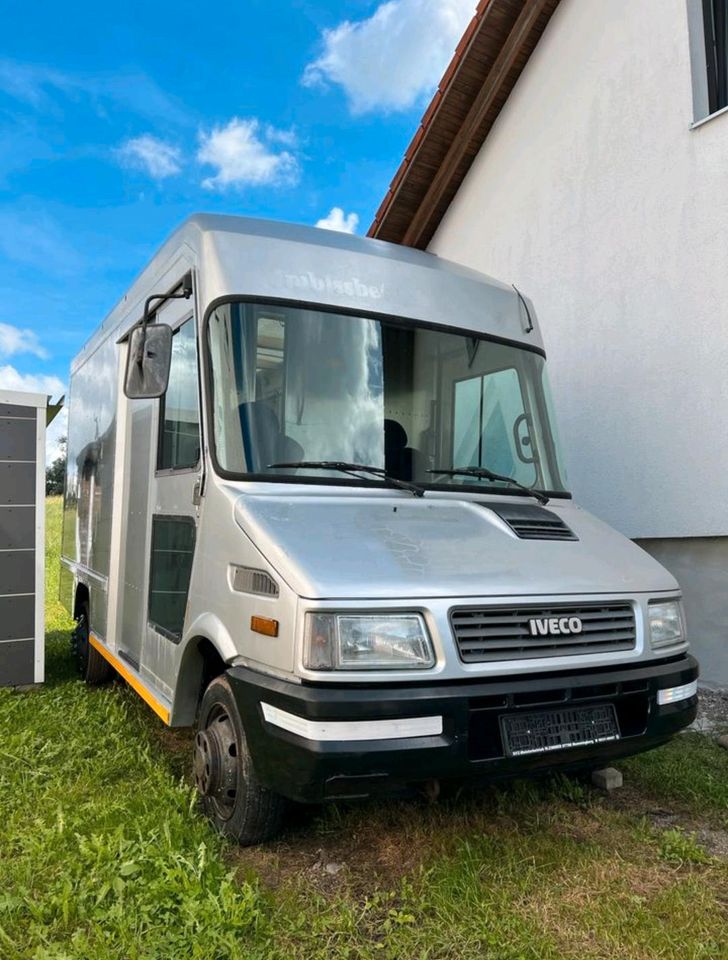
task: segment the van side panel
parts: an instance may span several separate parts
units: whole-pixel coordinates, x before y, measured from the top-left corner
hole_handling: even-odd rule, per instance
[[[116,437],[117,345],[111,336],[71,374],[67,469],[64,501],[62,551],[64,571],[61,582],[61,599],[72,613],[76,582],[84,582],[90,590],[94,629],[103,637],[106,631],[106,596],[110,562],[110,551],[115,443]]]

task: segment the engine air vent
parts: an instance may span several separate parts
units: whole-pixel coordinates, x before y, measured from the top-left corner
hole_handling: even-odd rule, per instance
[[[481,505],[492,511],[508,524],[517,536],[522,539],[575,541],[579,538],[557,514],[538,505],[524,503],[502,504],[482,503]]]
[[[279,589],[277,584],[271,576],[265,571],[253,568],[233,566],[232,586],[235,591],[276,598],[279,594]]]

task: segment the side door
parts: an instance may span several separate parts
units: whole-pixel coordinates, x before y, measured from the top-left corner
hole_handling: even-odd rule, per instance
[[[199,495],[203,467],[200,416],[200,395],[197,332],[195,320],[187,304],[171,301],[160,314],[160,321],[169,323],[174,329],[169,382],[166,394],[157,401],[155,462],[150,494],[148,586],[141,661],[142,672],[167,696],[171,697],[177,662],[177,648],[183,633],[196,547]]]

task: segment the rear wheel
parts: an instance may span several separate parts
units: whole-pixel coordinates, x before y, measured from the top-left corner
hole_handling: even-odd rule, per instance
[[[76,626],[72,634],[71,644],[81,678],[89,685],[97,685],[111,680],[115,672],[108,662],[90,643],[89,612],[88,602],[83,602],[76,622]]]
[[[199,715],[193,755],[193,769],[195,781],[205,812],[220,832],[243,845],[253,845],[274,837],[282,825],[286,805],[284,798],[263,786],[255,774],[241,720],[229,682],[224,675],[213,679],[204,693]]]

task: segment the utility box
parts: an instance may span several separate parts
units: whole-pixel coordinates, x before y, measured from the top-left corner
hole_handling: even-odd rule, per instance
[[[0,390],[0,686],[17,686],[43,682],[44,676],[44,643],[45,621],[44,605],[45,503],[45,440],[48,399],[45,395]]]

